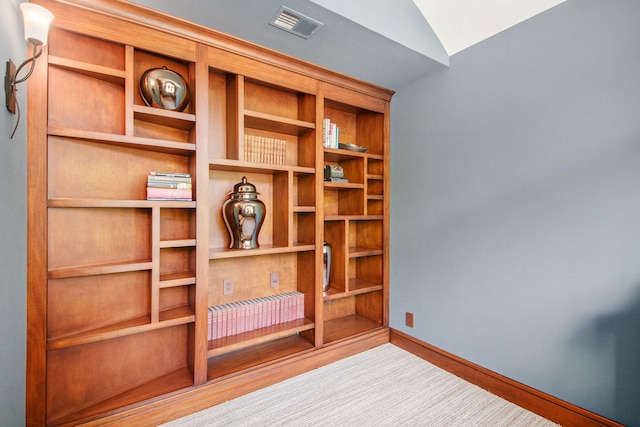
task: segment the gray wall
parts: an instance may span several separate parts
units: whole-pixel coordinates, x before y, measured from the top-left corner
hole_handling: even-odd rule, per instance
[[[639,425],[640,354],[640,3],[636,0],[571,0],[452,57],[450,68],[415,83],[395,95],[392,106],[391,326],[475,363],[597,413],[631,425]],[[404,326],[405,311],[415,313],[415,328]]]
[[[2,184],[0,190],[0,425],[9,427],[24,425],[25,388],[26,326],[26,131],[26,115],[22,117],[19,128],[12,141],[9,137],[16,119],[5,109],[3,90],[0,111],[0,170],[2,174]],[[17,66],[26,59],[27,51],[23,35],[22,16],[19,10],[19,0],[1,0],[0,5],[1,34],[0,41],[0,59],[2,79],[4,76],[6,62],[10,57]],[[24,114],[26,111],[26,83],[19,86],[18,98]]]

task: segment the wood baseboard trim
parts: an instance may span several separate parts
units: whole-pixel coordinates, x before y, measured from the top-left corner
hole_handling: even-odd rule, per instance
[[[395,329],[390,329],[390,342],[395,345],[467,381],[517,405],[563,426],[588,427],[602,426],[613,427],[624,427],[624,425],[564,401],[494,372],[445,351]]]

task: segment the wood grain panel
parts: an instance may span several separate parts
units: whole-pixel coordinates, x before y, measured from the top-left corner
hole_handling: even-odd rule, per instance
[[[160,241],[166,241],[184,239],[194,239],[196,236],[196,229],[194,221],[195,210],[191,209],[177,209],[163,208],[160,212]]]
[[[48,68],[43,60],[37,61],[27,89],[27,159],[26,165],[27,175],[27,243],[27,267],[26,272],[27,302],[26,313],[27,317],[26,350],[26,405],[25,424],[30,425],[44,425],[46,421],[46,367],[47,283],[47,143]],[[48,55],[48,46],[43,46],[43,58]]]
[[[49,270],[76,266],[121,263],[151,259],[150,243],[150,212],[146,209],[127,209],[107,208],[101,209],[79,208],[68,209],[60,208],[49,208],[48,253]],[[75,228],[71,232],[66,228],[68,224],[73,224]]]
[[[355,314],[355,297],[348,297],[344,298],[326,301],[324,302],[323,319],[325,322],[341,318]],[[326,338],[324,341],[327,342]]]
[[[372,292],[363,294],[356,296],[356,313],[361,316],[381,326],[383,322],[383,297],[382,292],[377,292]]]
[[[120,70],[124,70],[125,66],[125,54],[124,45],[119,43],[115,43],[80,34],[62,30],[54,27],[50,30],[48,43],[49,47],[49,55]],[[100,55],[96,55],[95,52],[100,52]]]
[[[372,154],[381,155],[384,153],[384,145],[385,138],[384,125],[384,115],[382,114],[371,112],[363,112],[358,114],[357,127],[357,131],[358,139],[356,145],[365,146],[369,148],[368,153]]]
[[[83,140],[49,137],[49,198],[82,198],[132,200],[146,200],[146,187],[147,177],[150,171],[159,171],[189,173],[189,157],[103,144],[97,144]],[[99,162],[100,168],[94,166]]]
[[[307,93],[314,93],[317,87],[316,81],[302,74],[289,72],[284,68],[280,66],[285,63],[280,63],[276,65],[272,65],[260,62],[245,55],[227,51],[213,47],[209,47],[209,62],[213,67],[228,72],[240,74],[252,79],[258,80],[282,87],[286,87],[295,90]]]
[[[354,248],[359,247],[371,249],[383,249],[383,226],[382,221],[377,220],[375,221],[371,221],[350,221],[349,226],[349,247]]]
[[[148,271],[142,271],[62,279],[50,280],[48,286],[48,315],[47,330],[49,340],[94,329],[132,319],[150,316],[150,275]]]
[[[48,420],[53,420],[81,410],[179,369],[186,365],[186,326],[165,329],[92,344],[51,351],[48,356],[47,379],[48,388],[47,407]]]
[[[206,141],[208,148],[208,159],[215,159],[232,158],[233,152],[228,153],[227,148],[227,127],[228,123],[227,114],[237,118],[237,106],[227,111],[227,78],[225,74],[209,71],[208,76],[208,120],[212,125],[208,127],[208,133]],[[233,120],[231,123],[231,132],[239,126]]]
[[[100,80],[78,73],[52,66],[49,72],[50,77],[48,104],[49,126],[116,134],[124,134],[125,123],[124,112],[124,86],[105,80]]]
[[[298,274],[297,253],[262,256],[245,258],[210,261],[209,278],[209,297],[208,302],[209,306],[217,305],[288,292],[297,290],[297,280]],[[233,295],[223,295],[223,280],[228,278],[233,279]],[[270,282],[270,272],[279,272],[279,286],[271,289]]]

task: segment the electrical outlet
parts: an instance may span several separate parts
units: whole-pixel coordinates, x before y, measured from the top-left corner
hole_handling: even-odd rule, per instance
[[[230,278],[228,278],[223,280],[223,294],[226,295],[231,295],[233,292],[233,280]]]
[[[406,326],[413,328],[414,326],[414,317],[413,313],[407,312],[406,311],[406,315],[405,320]]]
[[[279,273],[277,272],[272,272],[270,275],[270,283],[272,288],[275,287],[277,287],[279,284]]]

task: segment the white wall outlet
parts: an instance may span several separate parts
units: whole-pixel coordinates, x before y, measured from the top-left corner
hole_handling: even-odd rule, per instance
[[[277,287],[279,284],[279,273],[277,272],[272,272],[270,275],[270,281],[271,287]]]
[[[223,294],[226,295],[231,295],[233,292],[233,280],[230,278],[228,278],[223,280]]]

